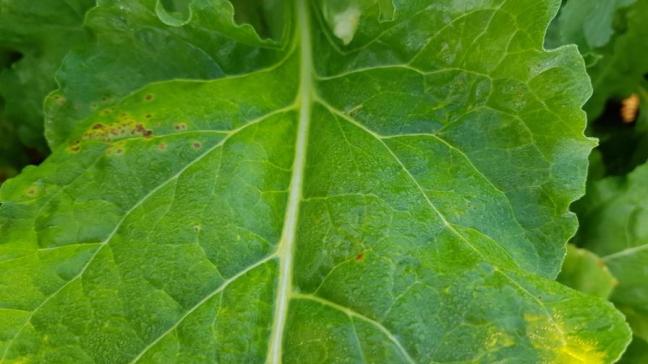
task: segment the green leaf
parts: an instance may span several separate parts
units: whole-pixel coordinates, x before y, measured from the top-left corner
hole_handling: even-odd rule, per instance
[[[607,299],[610,295],[618,282],[615,277],[611,274],[603,261],[596,255],[586,250],[569,245],[567,251],[567,255],[561,271],[558,277],[558,281],[568,286],[583,292]]]
[[[595,92],[586,107],[588,114],[592,120],[601,114],[607,101],[611,99],[623,99],[633,93],[638,93],[640,84],[645,81],[644,77],[648,72],[648,64],[645,60],[648,56],[648,28],[646,24],[648,20],[648,0],[636,0],[638,1],[627,10],[625,29],[616,38],[604,52],[604,57],[589,70]]]
[[[559,14],[554,20],[550,28],[547,40],[547,45],[553,48],[565,44],[573,43],[578,45],[581,53],[586,54],[592,53],[608,44],[615,33],[614,24],[615,17],[618,11],[635,3],[638,0],[605,0],[601,1],[583,0],[568,0],[562,8]]]
[[[97,7],[88,13],[84,23],[94,37],[93,43],[68,55],[57,75],[61,88],[46,100],[46,132],[49,143],[54,147],[64,142],[75,128],[86,128],[90,125],[78,122],[99,109],[107,109],[124,96],[151,82],[175,79],[214,79],[230,74],[239,74],[262,68],[277,62],[283,55],[276,42],[260,39],[249,24],[239,25],[235,23],[232,5],[226,0],[163,1],[155,0],[100,0]],[[285,12],[279,8],[277,17]]]
[[[577,203],[577,207],[582,224],[579,232],[575,239],[577,243],[599,254],[619,282],[610,299],[626,314],[636,336],[648,342],[648,287],[646,283],[648,275],[645,268],[648,263],[648,205],[645,197],[648,193],[648,165],[642,165],[627,176],[617,177],[610,177],[590,183],[586,197]]]
[[[608,363],[619,358],[631,336],[621,314],[604,300],[574,291],[554,281],[565,254],[564,242],[575,232],[576,222],[567,206],[582,193],[592,141],[584,137],[585,115],[580,109],[590,93],[583,62],[574,47],[543,51],[543,35],[558,5],[555,1],[414,1],[394,4],[393,19],[385,18],[385,2],[368,3],[357,16],[352,38],[336,36],[336,26],[325,19],[327,1],[297,2],[289,36],[267,53],[283,55],[279,61],[261,51],[220,53],[235,74],[209,81],[176,80],[153,83],[80,120],[70,119],[52,156],[42,166],[28,169],[0,189],[0,268],[8,274],[0,275],[0,352],[5,362],[361,362],[513,362]],[[229,4],[212,2],[205,8],[192,8],[193,19],[232,13]],[[120,19],[149,13],[137,10],[141,3],[132,2]],[[229,38],[229,46],[250,49],[243,36]],[[127,61],[107,74],[130,75],[131,65]],[[137,44],[117,51],[128,55]],[[177,31],[188,31],[186,19]],[[236,34],[243,29],[223,25]]]
[[[631,344],[622,358],[619,362],[621,364],[630,364],[643,363],[648,361],[648,342],[641,339],[635,337]]]
[[[86,40],[86,33],[80,28],[85,11],[94,5],[94,0],[53,0],[43,1],[21,0],[7,0],[0,3],[0,169],[17,169],[29,162],[25,149],[32,148],[44,153],[47,149],[43,135],[43,100],[48,93],[56,88],[54,74],[64,56],[70,48],[83,44]]]

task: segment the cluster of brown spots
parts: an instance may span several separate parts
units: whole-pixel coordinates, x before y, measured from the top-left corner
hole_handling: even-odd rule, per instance
[[[80,142],[81,141],[77,140],[73,142],[67,147],[68,151],[72,153],[76,153],[80,151],[81,147],[80,146]]]
[[[187,129],[187,124],[183,122],[182,122],[175,124],[175,130],[180,131],[188,130]]]
[[[127,137],[140,136],[146,138],[150,138],[153,134],[153,130],[145,128],[144,124],[130,120],[126,120],[115,124],[108,124],[96,123],[82,135],[82,140],[95,140],[108,142],[110,141]]]
[[[152,135],[152,130],[148,129],[147,129],[140,123],[139,123],[135,125],[135,133],[141,135],[146,138],[150,138]]]

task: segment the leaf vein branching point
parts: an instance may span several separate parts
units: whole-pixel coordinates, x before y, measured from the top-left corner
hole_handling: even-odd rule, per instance
[[[15,340],[29,324],[36,312],[43,308],[51,299],[55,297],[68,286],[83,276],[85,272],[98,255],[109,243],[132,212],[141,206],[146,201],[170,182],[178,178],[191,167],[225,144],[229,139],[243,130],[251,126],[259,123],[275,115],[290,111],[295,107],[291,106],[273,111],[249,122],[238,128],[233,130],[222,140],[188,163],[175,174],[159,184],[127,210],[111,232],[98,246],[95,251],[78,273],[59,288],[51,294],[46,297],[41,303],[32,310],[30,315],[26,319],[24,323],[7,342],[2,356],[0,362],[3,362],[9,352]]]
[[[152,348],[165,337],[174,330],[192,313],[199,308],[209,300],[226,289],[230,285],[251,271],[263,265],[272,260],[277,258],[276,254],[273,254],[264,258],[242,270],[240,272],[226,280],[214,290],[208,294],[177,319],[175,323],[149,343],[145,348],[140,351],[138,355],[133,358],[129,363],[132,364],[137,362]]]
[[[316,302],[325,306],[330,307],[341,312],[342,312],[351,318],[357,318],[370,324],[378,329],[398,348],[409,363],[415,363],[411,356],[402,345],[396,336],[381,323],[357,312],[349,308],[323,298],[310,294],[295,293],[291,296],[295,299],[308,300]]]

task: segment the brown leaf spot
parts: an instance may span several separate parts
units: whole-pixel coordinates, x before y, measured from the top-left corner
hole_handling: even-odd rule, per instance
[[[80,145],[80,141],[73,141],[75,142],[71,143],[69,147],[67,148],[69,152],[73,153],[77,153],[79,152],[81,148]]]
[[[35,186],[30,186],[25,192],[26,195],[33,198],[34,196],[35,198],[38,194],[38,188]]]

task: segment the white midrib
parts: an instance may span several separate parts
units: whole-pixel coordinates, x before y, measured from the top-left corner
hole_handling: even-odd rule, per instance
[[[311,111],[313,99],[313,65],[308,8],[308,2],[303,0],[295,0],[296,12],[298,24],[297,34],[300,44],[300,84],[298,98],[299,114],[294,161],[290,185],[290,189],[282,233],[278,249],[279,263],[279,273],[272,327],[266,362],[270,364],[280,364],[282,360],[282,348],[285,325],[287,320],[288,308],[292,290],[292,283],[294,256],[294,248],[298,225],[299,209],[302,197],[303,180],[306,158]]]

